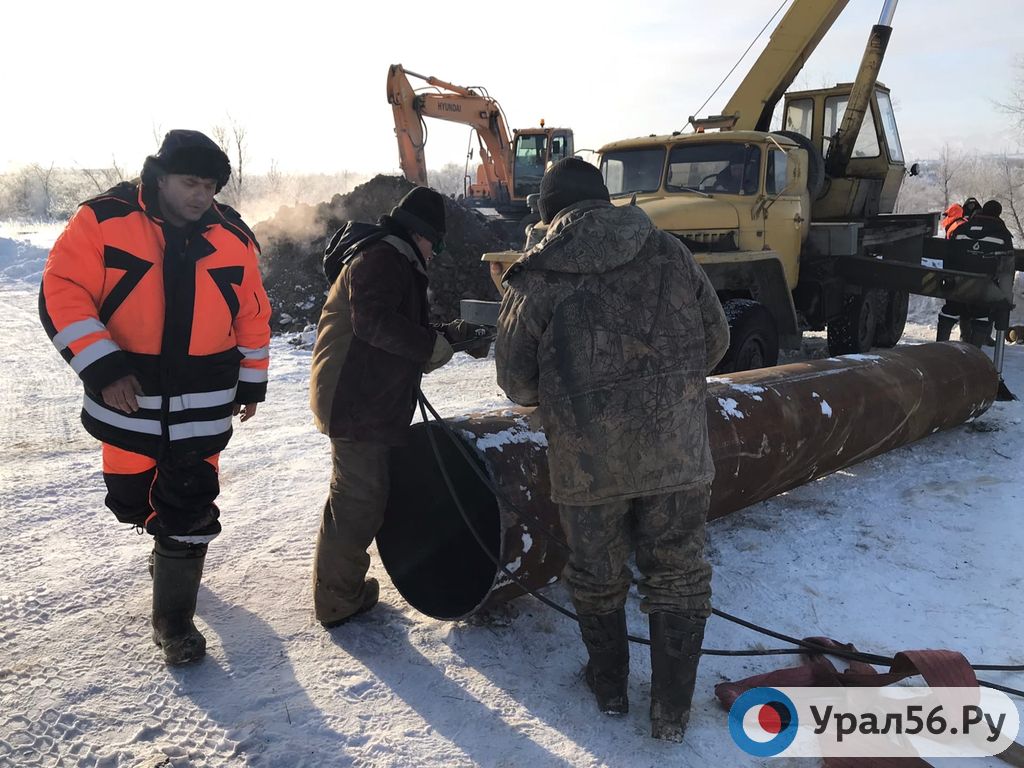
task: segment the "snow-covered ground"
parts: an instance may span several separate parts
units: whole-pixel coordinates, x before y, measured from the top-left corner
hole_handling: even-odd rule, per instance
[[[452,623],[428,619],[405,604],[376,560],[371,571],[382,583],[381,605],[360,619],[328,633],[314,621],[311,609],[311,553],[329,475],[329,444],[311,425],[307,409],[308,351],[282,338],[273,340],[270,396],[254,421],[239,427],[222,461],[222,536],[210,547],[197,618],[209,641],[209,655],[200,665],[168,670],[149,638],[150,581],[145,568],[149,541],[118,525],[104,506],[98,446],[79,425],[80,385],[45,337],[35,313],[38,278],[53,231],[0,227],[0,316],[4,333],[0,390],[0,766],[651,766],[760,766],[732,744],[725,712],[713,697],[714,684],[795,663],[794,657],[703,659],[686,743],[675,746],[648,738],[649,663],[644,648],[634,648],[630,715],[616,720],[599,715],[580,675],[585,653],[573,624],[527,597],[482,622]],[[708,539],[716,607],[792,635],[826,635],[881,654],[912,648],[956,648],[977,662],[1024,664],[1021,596],[1024,543],[1020,458],[1024,452],[1024,403],[998,403],[976,421],[850,468],[711,524]],[[442,413],[453,415],[507,403],[494,382],[493,362],[462,356],[425,380],[425,392]],[[779,644],[713,617],[705,645],[716,648],[775,647]],[[1006,378],[1011,388],[1024,393],[1024,346],[1007,347]],[[628,603],[631,630],[647,635],[634,593]],[[986,679],[1024,689],[1024,676],[984,672]],[[909,340],[928,340],[933,328],[915,321],[908,329]],[[930,323],[934,308],[923,305],[911,319]],[[822,339],[809,339],[808,354],[821,355]],[[548,594],[566,604],[561,585]],[[817,766],[816,759],[775,764]]]

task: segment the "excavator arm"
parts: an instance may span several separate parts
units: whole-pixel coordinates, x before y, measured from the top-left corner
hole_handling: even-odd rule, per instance
[[[392,105],[402,170],[409,180],[420,185],[427,185],[427,174],[424,150],[426,135],[423,119],[427,117],[469,125],[475,130],[481,143],[480,159],[483,166],[483,174],[492,186],[491,195],[494,200],[507,199],[511,184],[510,173],[511,152],[509,132],[500,107],[496,100],[470,89],[404,69],[400,64],[390,66],[387,83],[388,101]],[[407,76],[419,77],[435,90],[416,93]]]
[[[846,6],[849,0],[795,0],[771,36],[768,44],[724,108],[722,117],[735,120],[730,127],[735,130],[769,131],[774,109],[811,54]]]
[[[427,186],[427,171],[424,150],[426,135],[421,116],[417,113],[414,106],[416,95],[400,65],[393,65],[389,70],[387,84],[388,100],[393,109],[396,137],[398,144],[401,169],[408,180],[416,185]]]

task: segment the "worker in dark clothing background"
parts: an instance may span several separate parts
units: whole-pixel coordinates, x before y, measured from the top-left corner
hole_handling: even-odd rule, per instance
[[[954,224],[947,231],[947,236],[956,241],[973,242],[972,248],[982,251],[996,251],[1012,248],[1012,235],[1001,218],[1002,206],[997,200],[989,200],[967,219],[968,204],[975,198],[969,198],[964,207],[965,219]],[[937,341],[949,341],[954,325],[960,323],[960,339],[976,346],[991,346],[995,343],[992,334],[993,323],[987,309],[957,302],[947,302],[940,310],[936,335]]]

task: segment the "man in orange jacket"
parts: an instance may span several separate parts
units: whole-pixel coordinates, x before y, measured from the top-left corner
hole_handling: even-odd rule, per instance
[[[193,621],[207,545],[221,530],[217,505],[219,454],[231,438],[233,414],[249,421],[265,398],[269,357],[270,309],[257,264],[258,243],[236,211],[213,200],[231,174],[229,158],[212,140],[197,131],[171,130],[156,154],[145,159],[140,183],[122,183],[82,204],[54,245],[44,270],[40,293],[40,318],[53,344],[85,384],[82,420],[87,431],[102,442],[103,474],[107,489],[106,504],[118,519],[154,535],[151,571],[153,579],[153,638],[169,665],[201,659],[207,643]]]

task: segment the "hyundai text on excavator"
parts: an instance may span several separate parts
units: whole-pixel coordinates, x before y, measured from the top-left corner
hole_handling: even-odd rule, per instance
[[[467,185],[465,196],[470,202],[491,207],[506,216],[518,218],[528,213],[527,196],[538,192],[541,179],[548,164],[574,154],[572,129],[545,127],[543,119],[539,128],[515,129],[510,136],[503,110],[495,99],[489,96],[484,88],[468,88],[414,72],[396,64],[389,68],[387,83],[388,102],[392,105],[402,170],[407,179],[415,184],[428,186],[424,148],[428,132],[423,118],[432,118],[469,125],[475,130],[478,139],[480,164],[477,169],[476,182]],[[426,89],[416,92],[409,80],[409,75],[427,83]]]
[[[641,206],[657,226],[681,238],[709,274],[728,315],[733,339],[720,372],[745,370],[776,365],[779,348],[799,349],[802,330],[827,330],[830,354],[862,353],[874,346],[892,347],[899,341],[905,326],[910,292],[989,307],[1000,335],[1007,328],[1012,299],[1014,251],[978,252],[962,242],[935,237],[938,214],[892,214],[906,169],[889,90],[876,80],[890,35],[896,0],[886,0],[880,21],[872,29],[855,81],[830,88],[784,93],[849,0],[794,0],[765,48],[720,115],[689,121],[695,132],[637,138],[609,143],[601,148],[599,164],[614,204]],[[770,131],[773,112],[785,93],[782,131]],[[494,275],[500,273],[509,259],[506,254],[486,254]],[[996,367],[1001,366],[1002,336],[997,335]]]

